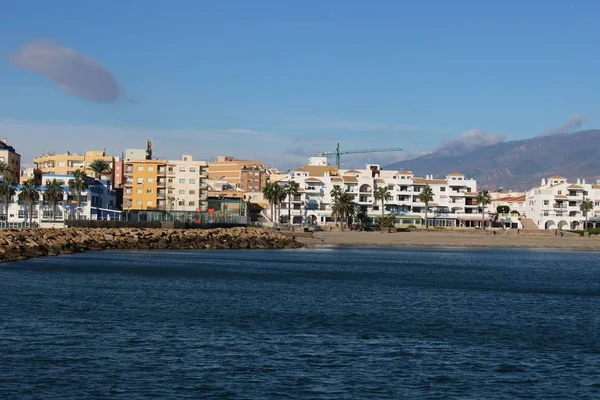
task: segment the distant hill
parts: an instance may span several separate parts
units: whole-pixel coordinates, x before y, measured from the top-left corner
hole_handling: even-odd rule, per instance
[[[571,182],[582,177],[588,182],[595,182],[600,175],[600,130],[587,130],[574,133],[535,137],[530,139],[500,143],[463,152],[459,149],[444,148],[430,154],[413,159],[399,162],[386,166],[385,170],[396,170],[407,169],[412,171],[417,175],[433,174],[438,178],[456,170],[478,181],[478,187],[495,189],[501,187],[507,189],[524,190],[540,184],[542,178],[557,174],[567,177]]]

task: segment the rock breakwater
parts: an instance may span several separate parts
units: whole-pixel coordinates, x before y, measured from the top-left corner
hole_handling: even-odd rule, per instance
[[[88,251],[96,251],[110,249],[125,249],[129,250],[144,249],[280,249],[297,248],[305,246],[291,238],[273,231],[259,228],[199,229],[182,230],[174,229],[105,228],[83,228],[39,229],[8,229],[0,230],[0,263],[27,259],[32,258]]]

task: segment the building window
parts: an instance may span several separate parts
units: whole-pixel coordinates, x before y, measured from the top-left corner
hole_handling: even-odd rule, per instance
[[[549,205],[549,200],[544,200],[544,203],[542,203],[546,206]]]
[[[147,180],[148,183],[150,183],[154,182],[154,178],[150,177],[148,177]]]
[[[174,192],[174,190],[172,189],[168,189],[168,194],[173,194]]]
[[[143,184],[143,178],[139,177],[138,179],[137,177],[137,184]]]
[[[143,166],[138,166],[137,169],[139,171],[143,171],[144,170]]]
[[[446,191],[446,187],[443,187],[443,185],[440,189],[441,192],[445,192]]]
[[[544,214],[542,215],[547,216],[549,215],[548,211],[544,211]]]
[[[195,184],[196,183],[196,179],[189,179],[189,184]]]
[[[143,190],[142,189],[138,189],[137,188],[136,193],[141,194],[142,194]]]
[[[558,195],[562,195],[562,191],[560,189],[558,192]]]
[[[154,166],[148,166],[148,171],[154,171]]]
[[[136,204],[137,202],[137,205],[142,205],[143,204],[142,200],[137,200]]]
[[[192,172],[197,172],[197,169],[195,167],[191,167],[189,171]]]
[[[168,167],[168,172],[173,172],[174,170],[174,168],[172,167]]]
[[[185,195],[185,190],[182,189],[177,192],[181,195]]]
[[[152,194],[153,190],[151,189],[147,189],[146,192],[148,194]]]
[[[185,204],[185,202],[183,201],[179,201],[178,204],[180,206],[184,206]]]
[[[180,167],[179,170],[179,172],[186,172],[186,169],[184,167]]]
[[[186,182],[187,181],[183,178],[179,179],[179,181],[180,184],[185,184]]]
[[[168,178],[168,183],[173,183],[173,178]]]
[[[189,201],[188,204],[188,206],[195,206],[195,201]]]
[[[146,205],[150,206],[154,203],[153,202],[152,200],[147,200]]]
[[[194,195],[195,194],[195,190],[189,190],[189,195]]]
[[[59,161],[58,164],[59,167],[65,167],[65,162],[63,161]]]

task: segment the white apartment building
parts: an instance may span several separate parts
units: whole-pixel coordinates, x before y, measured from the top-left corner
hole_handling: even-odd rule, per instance
[[[206,185],[208,163],[204,161],[195,161],[191,155],[183,155],[180,160],[169,160],[167,163],[167,204],[170,211],[204,211],[207,207],[207,183]]]
[[[511,210],[507,213],[497,215],[499,223],[500,221],[505,228],[515,228],[519,229],[523,227],[520,220],[520,217],[525,215],[525,205],[526,197],[524,192],[491,192],[492,201],[490,207],[490,212],[495,212],[499,206],[506,206]]]
[[[85,219],[89,220],[108,219],[119,219],[121,211],[116,209],[116,195],[114,190],[110,190],[108,181],[88,179],[88,188],[81,192],[81,204],[77,204],[77,194],[69,189],[68,183],[72,176],[60,174],[43,174],[39,195],[39,201],[35,202],[31,211],[31,220],[29,220],[30,212],[28,203],[19,200],[19,194],[22,186],[17,186],[17,194],[9,201],[8,216],[5,215],[5,206],[4,199],[0,197],[0,225],[3,226],[16,224],[35,223],[41,226],[62,226],[67,219]],[[46,184],[52,181],[55,178],[62,186],[64,194],[62,201],[58,201],[54,210],[51,202],[45,201],[43,194]]]
[[[322,225],[334,222],[332,215],[332,206],[333,200],[330,193],[336,184],[354,196],[355,203],[365,211],[370,218],[382,216],[381,201],[375,201],[374,194],[378,187],[386,186],[391,196],[390,200],[385,201],[384,215],[396,215],[396,223],[407,225],[424,225],[425,204],[419,201],[419,194],[428,184],[433,192],[433,201],[429,204],[428,215],[428,225],[447,227],[469,227],[482,226],[482,216],[476,201],[477,189],[476,180],[466,178],[463,174],[456,172],[448,174],[444,179],[435,179],[431,176],[417,177],[410,171],[385,171],[377,164],[368,164],[365,169],[338,170],[337,167],[328,165],[325,157],[311,157],[307,165],[291,172],[287,179],[280,180],[281,185],[293,180],[300,185],[299,194],[291,200],[291,213],[294,224]],[[287,198],[282,207],[281,216],[287,219]],[[489,221],[488,213],[485,220]]]
[[[600,227],[600,178],[595,184],[587,183],[579,178],[575,183],[569,183],[565,177],[556,175],[542,180],[541,185],[533,188],[526,193],[525,214],[530,219],[541,229],[583,229],[586,218],[579,209],[584,199],[592,199],[595,209],[587,214],[590,227]]]

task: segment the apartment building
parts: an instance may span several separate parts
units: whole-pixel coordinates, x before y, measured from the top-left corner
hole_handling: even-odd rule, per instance
[[[332,211],[333,199],[330,194],[334,186],[338,185],[347,192],[353,195],[355,203],[372,219],[383,215],[395,215],[397,223],[408,225],[425,225],[425,204],[419,200],[419,193],[428,185],[433,191],[433,199],[428,208],[428,225],[433,226],[468,227],[481,226],[482,219],[477,202],[477,186],[475,180],[466,178],[463,174],[456,172],[448,174],[444,179],[436,179],[432,176],[417,177],[410,171],[385,171],[377,164],[368,164],[365,169],[338,170],[337,167],[327,165],[326,159],[322,157],[311,157],[307,165],[292,172],[288,178],[281,181],[280,185],[292,180],[300,184],[300,193],[291,200],[292,208],[291,213],[294,224],[304,223],[320,225],[333,222]],[[392,199],[386,201],[382,212],[381,201],[375,201],[375,191],[380,187],[386,187]],[[287,214],[287,202],[283,204],[282,217],[286,218]],[[488,213],[485,221],[489,221]]]
[[[8,168],[3,178],[9,181],[14,182],[20,182],[21,162],[21,158],[20,154],[16,153],[15,148],[8,145],[8,138],[3,138],[0,142],[0,161],[1,161],[7,164]]]
[[[541,185],[533,188],[526,193],[525,206],[525,214],[530,219],[541,229],[583,229],[586,219],[585,215],[581,212],[580,207],[583,201],[588,200],[593,201],[594,209],[587,216],[590,226],[600,226],[600,179],[594,183],[586,183],[584,179],[579,179],[574,183],[569,183],[565,177],[556,175],[541,181]]]
[[[39,169],[42,174],[70,175],[76,170],[83,170],[90,175],[89,166],[95,160],[102,160],[108,162],[112,171],[114,171],[114,157],[106,154],[104,150],[101,151],[91,150],[82,154],[78,154],[69,152],[61,154],[53,153],[47,153],[34,158],[35,168]],[[114,181],[112,172],[110,175],[103,175],[100,179],[108,179]]]
[[[125,161],[124,166],[124,173],[123,210],[165,210],[166,206],[167,160],[147,160],[135,160]]]
[[[203,161],[195,161],[191,155],[183,155],[180,160],[149,160],[143,159],[125,160],[124,165],[124,181],[123,210],[151,210],[174,211],[198,211],[206,208],[207,197],[205,180],[207,176],[207,163]]]
[[[118,188],[122,188],[124,180],[124,157],[122,156],[120,157],[116,157],[114,158],[113,169],[113,187]]]
[[[224,179],[236,187],[246,192],[258,192],[262,190],[267,183],[269,172],[267,168],[262,162],[247,160],[239,160],[229,156],[219,156],[216,161],[208,162],[208,178],[212,180]]]
[[[167,200],[168,209],[174,211],[205,211],[208,206],[207,201],[207,191],[206,180],[208,176],[207,172],[208,164],[204,161],[195,161],[191,155],[183,155],[181,160],[172,160],[168,161],[167,170]]]

